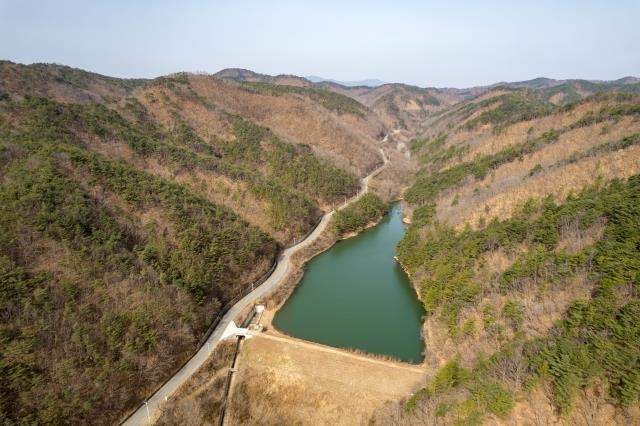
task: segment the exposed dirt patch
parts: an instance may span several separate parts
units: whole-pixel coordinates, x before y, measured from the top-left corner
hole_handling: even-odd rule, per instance
[[[230,424],[309,424],[310,419],[317,425],[344,425],[365,424],[377,406],[403,397],[417,390],[424,382],[425,376],[419,368],[364,357],[330,348],[319,350],[313,344],[272,338],[257,337],[244,343],[240,358],[238,371],[228,414]]]

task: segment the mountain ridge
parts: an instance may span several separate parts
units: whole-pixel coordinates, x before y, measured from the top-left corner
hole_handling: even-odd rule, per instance
[[[360,86],[373,87],[377,87],[388,83],[378,79],[367,79],[351,81],[337,80],[335,79],[325,78],[313,75],[303,77],[314,83],[329,82],[338,84],[343,86],[354,87]]]

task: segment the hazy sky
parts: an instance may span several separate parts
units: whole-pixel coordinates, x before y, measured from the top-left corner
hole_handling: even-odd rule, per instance
[[[640,76],[640,0],[576,1],[440,1],[332,1],[270,1],[266,0],[224,1],[106,0],[101,2],[88,0],[56,1],[0,0],[0,58],[24,63],[57,62],[119,77],[152,77],[181,70],[215,72],[226,67],[242,67],[269,74],[288,73],[306,76],[312,74],[343,80],[371,78],[429,86],[463,87],[544,76],[555,78],[613,79],[629,75]]]

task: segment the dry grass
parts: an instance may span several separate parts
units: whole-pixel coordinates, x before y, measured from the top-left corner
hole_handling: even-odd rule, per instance
[[[164,426],[175,425],[195,426],[200,425],[218,425],[220,409],[224,396],[224,388],[228,370],[231,365],[235,348],[235,341],[222,341],[207,360],[190,379],[181,386],[178,390],[163,406],[161,415],[155,424]]]
[[[607,391],[601,383],[597,382],[583,389],[579,390],[574,401],[572,410],[567,414],[562,416],[558,414],[549,398],[550,390],[544,385],[539,385],[526,394],[521,396],[517,401],[509,420],[499,421],[495,419],[487,424],[506,425],[541,426],[554,425],[569,426],[620,425],[635,425],[640,424],[640,407],[636,405],[626,409],[617,408],[610,403]]]
[[[229,112],[238,114],[255,121],[270,128],[285,140],[293,141],[311,146],[317,154],[328,159],[338,166],[362,176],[366,175],[367,170],[374,168],[380,159],[374,145],[378,136],[383,131],[383,125],[370,113],[364,118],[349,114],[337,114],[322,107],[317,103],[304,96],[292,93],[277,95],[249,92],[236,83],[203,76],[194,76],[190,78],[191,87],[204,99]]]
[[[520,162],[510,163],[502,167],[482,181],[473,183],[455,192],[442,197],[438,202],[437,217],[441,220],[446,220],[451,224],[460,226],[465,222],[474,226],[478,224],[481,217],[488,219],[495,217],[504,218],[511,216],[515,210],[530,198],[539,199],[551,195],[558,201],[562,201],[572,192],[576,192],[600,179],[606,182],[614,178],[626,178],[640,172],[640,147],[634,146],[622,151],[611,152],[595,157],[589,157],[575,163],[568,164],[560,168],[552,167],[530,177],[527,172],[532,167],[539,157],[534,156],[530,159]],[[459,201],[455,206],[451,204],[457,193]]]
[[[594,243],[602,238],[606,225],[606,221],[604,218],[597,221],[592,225],[586,229],[581,229],[575,222],[566,224],[560,228],[560,238],[557,249],[560,250],[564,250],[571,254],[577,253],[585,247]]]
[[[335,353],[315,350],[310,345],[299,345],[294,342],[283,342],[259,337],[245,342],[240,356],[239,367],[228,412],[230,424],[291,424],[348,425],[366,424],[374,409],[386,401],[396,400],[416,390],[424,380],[424,374],[396,367],[377,360],[368,361],[347,353]]]
[[[281,243],[289,242],[293,237],[293,228],[277,229],[272,226],[269,216],[269,206],[265,201],[257,199],[249,190],[246,184],[240,181],[234,181],[222,175],[206,170],[197,169],[176,171],[164,164],[159,159],[152,157],[144,158],[138,155],[122,142],[114,141],[105,142],[95,138],[87,137],[88,145],[92,150],[109,157],[121,159],[148,173],[174,181],[186,187],[194,193],[203,197],[215,204],[222,205],[228,208],[251,224],[259,228],[270,235],[277,241]]]
[[[560,163],[575,154],[581,154],[596,146],[621,139],[626,136],[640,132],[640,121],[627,116],[614,124],[607,122],[568,130],[560,135],[559,140],[517,160],[504,164],[479,181],[470,179],[461,187],[442,193],[437,200],[437,219],[459,227],[466,222],[476,226],[480,219],[503,218],[509,217],[517,207],[531,197],[538,198],[553,195],[560,201],[571,191],[575,191],[593,182],[598,177],[606,181],[616,177],[627,177],[640,171],[638,147],[631,147],[623,151],[605,153],[570,164]],[[513,124],[496,135],[490,127],[467,130],[431,129],[427,134],[432,136],[443,130],[449,135],[444,147],[469,146],[468,152],[461,158],[452,158],[444,167],[449,167],[460,162],[472,161],[478,155],[492,155],[510,146],[524,143],[528,140],[540,137],[543,133],[553,129],[565,129],[589,112],[599,111],[609,101],[589,101],[578,105],[573,109],[532,120]],[[455,124],[455,129],[459,125],[457,113],[441,121]],[[540,173],[531,173],[536,168],[542,168]]]
[[[478,131],[460,131],[451,136],[451,140],[447,140],[447,145],[455,145],[467,140],[472,139],[479,142],[470,144],[471,148],[465,156],[463,156],[462,161],[471,161],[477,155],[492,155],[511,145],[525,142],[527,139],[539,137],[544,133],[554,129],[560,129],[572,124],[588,112],[595,111],[605,105],[601,102],[589,102],[580,105],[570,111],[554,114],[529,121],[518,122],[508,127],[502,132],[496,135],[491,128],[487,128],[482,131],[480,136]]]
[[[526,338],[543,337],[562,316],[571,302],[577,299],[590,299],[594,284],[586,271],[581,272],[566,283],[550,283],[548,287],[525,286],[519,290],[506,293],[492,292],[491,288],[495,286],[495,280],[499,273],[504,271],[514,261],[516,254],[508,256],[499,250],[488,255],[486,259],[497,259],[495,264],[487,262],[482,270],[477,275],[486,292],[485,296],[474,305],[462,310],[457,325],[461,328],[466,321],[474,321],[474,332],[470,335],[451,336],[447,327],[436,315],[427,318],[423,327],[423,333],[428,349],[425,354],[425,362],[429,370],[435,370],[454,357],[459,356],[462,364],[471,368],[481,354],[488,355],[493,353],[506,341],[514,337],[514,330],[501,313],[506,301],[517,300],[523,308],[523,319],[520,329]],[[499,333],[485,328],[483,309],[491,306],[496,315],[496,325],[501,330]],[[578,242],[569,242],[567,237],[566,244],[577,246]]]

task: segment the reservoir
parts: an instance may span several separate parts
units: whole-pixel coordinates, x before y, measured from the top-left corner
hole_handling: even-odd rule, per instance
[[[423,343],[421,337],[421,321],[424,311],[406,275],[394,258],[395,247],[404,235],[405,227],[402,221],[402,206],[396,202],[380,224],[361,233],[357,236],[337,243],[327,251],[314,258],[307,264],[302,281],[282,308],[277,312],[273,322],[277,329],[291,336],[336,347],[357,349],[376,354],[392,356],[404,361],[418,363],[422,361]]]

